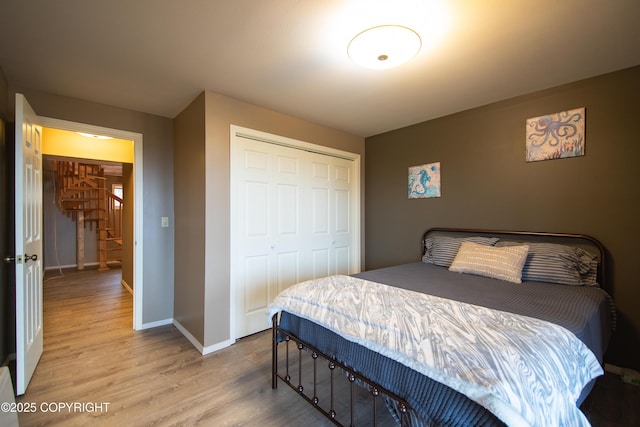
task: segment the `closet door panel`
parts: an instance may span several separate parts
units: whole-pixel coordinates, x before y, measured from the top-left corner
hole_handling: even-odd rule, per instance
[[[232,254],[232,285],[236,298],[234,329],[236,339],[268,328],[265,310],[269,303],[276,295],[295,283],[334,274],[354,274],[353,239],[353,198],[355,193],[352,178],[354,161],[242,137],[232,139]]]

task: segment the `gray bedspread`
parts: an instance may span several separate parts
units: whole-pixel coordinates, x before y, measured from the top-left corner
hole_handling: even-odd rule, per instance
[[[592,350],[600,363],[609,340],[611,316],[610,298],[603,290],[593,287],[575,287],[533,282],[515,284],[473,275],[453,273],[442,267],[418,262],[360,273],[354,276],[364,279],[456,300],[553,322],[571,331]],[[501,425],[500,421],[482,407],[462,395],[439,383],[423,376],[392,360],[354,344],[311,322],[283,312],[280,326],[322,351],[353,367],[377,383],[403,397],[413,406],[420,421],[426,425]],[[587,395],[585,390],[581,400]]]
[[[611,332],[612,308],[610,296],[604,291],[597,287],[559,285],[540,282],[525,282],[519,284],[468,274],[453,273],[445,268],[421,262],[407,264],[374,270],[353,275],[364,279],[468,303],[536,318],[557,324],[571,331],[590,348],[600,363],[603,363],[603,354],[608,344]]]

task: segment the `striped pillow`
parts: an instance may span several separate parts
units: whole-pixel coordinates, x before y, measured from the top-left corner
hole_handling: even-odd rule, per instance
[[[460,246],[459,250],[449,269],[450,271],[475,274],[515,283],[521,283],[522,271],[524,265],[527,257],[529,247],[525,245],[516,246],[494,247],[482,245],[471,242],[463,242]]]
[[[597,275],[598,261],[597,256],[580,247],[551,243],[527,243],[529,247],[529,254],[523,269],[522,280],[554,283],[577,286],[597,286]],[[495,246],[504,247],[524,244],[520,242],[508,241],[499,241]]]
[[[435,236],[425,239],[425,253],[422,260],[424,262],[446,267],[450,266],[459,250],[460,246],[462,242],[472,242],[484,245],[493,246],[499,239],[495,237],[487,237],[473,236],[461,238],[446,236]]]

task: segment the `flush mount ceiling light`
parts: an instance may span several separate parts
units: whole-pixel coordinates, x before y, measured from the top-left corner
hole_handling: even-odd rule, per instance
[[[382,25],[365,30],[354,37],[349,44],[348,49],[348,55],[355,63],[364,67],[374,69],[386,69],[394,67],[406,62],[414,57],[423,45],[420,37],[416,32],[409,28],[397,25]]]
[[[111,139],[113,138],[107,136],[97,135],[88,133],[80,132],[76,132],[79,134],[85,137],[97,139]]]

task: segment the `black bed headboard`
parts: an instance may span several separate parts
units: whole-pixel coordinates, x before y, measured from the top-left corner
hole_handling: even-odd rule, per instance
[[[597,279],[600,287],[609,292],[607,285],[605,263],[606,265],[606,251],[603,245],[596,239],[587,235],[563,233],[497,230],[469,229],[457,228],[443,228],[435,227],[426,230],[423,234],[422,239],[422,254],[425,255],[427,237],[437,235],[446,235],[454,237],[477,236],[486,236],[497,237],[503,240],[515,241],[555,243],[576,246],[580,247],[596,255],[599,261],[598,266]]]

